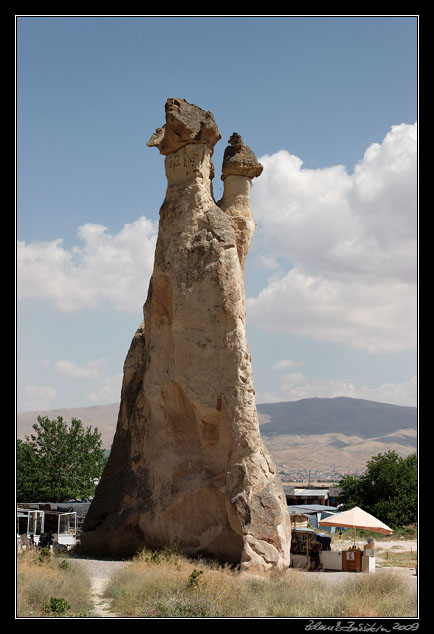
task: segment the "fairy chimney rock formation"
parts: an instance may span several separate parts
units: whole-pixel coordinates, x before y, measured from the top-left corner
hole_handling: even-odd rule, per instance
[[[243,276],[244,274],[244,264],[252,235],[256,227],[250,207],[250,195],[251,179],[260,176],[264,167],[258,163],[254,154],[249,147],[245,146],[240,135],[234,132],[228,141],[228,145],[224,152],[221,177],[224,182],[224,191],[222,199],[217,203],[230,217],[236,236],[237,249]]]
[[[217,204],[212,195],[213,149],[220,136],[212,114],[179,98],[166,100],[166,123],[148,140],[148,146],[158,148],[164,160],[168,186],[161,210],[154,266],[144,310],[144,319],[134,336],[125,361],[119,418],[110,456],[84,524],[81,542],[83,552],[127,557],[143,549],[175,545],[187,555],[204,555],[241,565],[241,570],[252,572],[286,568],[289,564],[290,527],[285,496],[276,468],[260,436],[247,337],[243,265],[255,226],[249,203],[251,180],[262,172],[262,167],[237,133],[232,134],[223,162],[224,195]]]

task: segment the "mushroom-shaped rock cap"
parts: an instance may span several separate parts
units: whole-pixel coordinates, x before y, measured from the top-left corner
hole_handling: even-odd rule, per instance
[[[205,144],[212,150],[215,144],[221,137],[212,113],[204,110],[197,106],[179,98],[168,98],[165,105],[166,123],[162,128],[158,128],[146,144],[150,147],[157,147],[162,155],[167,155],[177,151],[186,145],[194,143]]]
[[[223,158],[222,171],[221,177],[223,181],[228,175],[240,175],[252,178],[260,176],[263,170],[263,166],[257,160],[255,155],[249,146],[244,145],[242,138],[238,133],[234,132],[228,141],[229,145],[226,147]]]

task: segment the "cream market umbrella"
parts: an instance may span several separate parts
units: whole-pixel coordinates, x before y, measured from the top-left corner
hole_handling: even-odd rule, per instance
[[[356,507],[344,512],[332,515],[318,522],[319,526],[329,526],[354,528],[354,540],[356,528],[362,529],[386,535],[389,535],[393,533],[392,529],[370,514],[356,506]]]

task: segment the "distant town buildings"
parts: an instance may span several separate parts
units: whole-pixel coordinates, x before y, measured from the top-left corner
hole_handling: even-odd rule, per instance
[[[356,477],[360,476],[363,471],[346,471],[332,464],[330,465],[326,465],[320,469],[297,467],[292,467],[286,464],[277,464],[279,472],[282,482],[299,482],[308,485],[315,482],[328,483],[338,483],[345,475],[352,475]]]

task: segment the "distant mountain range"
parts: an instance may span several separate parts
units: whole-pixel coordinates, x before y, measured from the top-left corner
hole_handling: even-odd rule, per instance
[[[405,457],[417,449],[417,408],[401,406],[345,397],[337,398],[313,398],[290,402],[263,404],[257,405],[261,426],[261,433],[281,472],[293,480],[311,478],[315,480],[338,479],[341,474],[352,472],[359,473],[364,470],[367,461],[374,456],[392,450]]]
[[[313,471],[319,479],[331,476],[333,472],[340,473],[362,470],[371,456],[391,450],[405,456],[417,448],[417,408],[401,406],[345,397],[332,398],[311,398],[288,402],[257,404],[261,433],[280,470],[289,475],[299,472]],[[104,447],[110,448],[115,431],[119,407],[118,403],[89,407],[24,412],[17,414],[17,438],[23,438],[32,432],[32,425],[37,422],[37,416],[48,416],[51,420],[61,416],[67,423],[73,418],[79,418],[85,426],[97,427],[101,434]]]
[[[411,428],[416,430],[417,422],[417,408],[394,405],[359,399],[343,397],[336,398],[311,398],[290,402],[283,402],[257,405],[258,413],[262,419],[261,433],[265,436],[278,436],[284,434],[333,434],[340,433],[349,436],[358,436],[362,438],[369,438],[388,435],[398,430]]]

